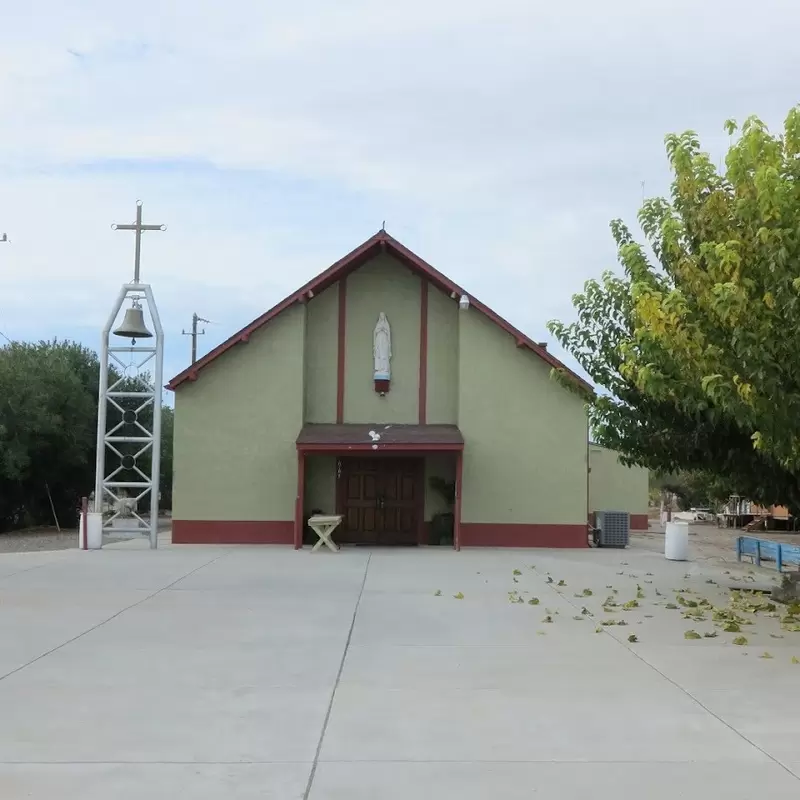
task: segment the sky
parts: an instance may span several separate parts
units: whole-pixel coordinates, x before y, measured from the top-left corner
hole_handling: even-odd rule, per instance
[[[777,130],[798,96],[800,7],[794,1],[650,0],[523,0],[283,1],[139,0],[134,4],[97,0],[0,2],[0,230],[12,241],[0,245],[0,332],[18,341],[68,337],[98,349],[100,333],[121,285],[132,276],[133,234],[110,229],[113,223],[133,222],[137,198],[143,201],[144,222],[167,224],[167,231],[144,234],[141,277],[153,286],[166,336],[165,381],[189,364],[191,313],[211,320],[197,344],[202,355],[369,237],[381,227],[537,341],[548,340],[548,319],[572,320],[572,295],[617,262],[608,222],[620,216],[634,228],[642,197],[667,194],[670,179],[662,140],[667,133],[696,129],[706,149],[721,160],[729,141],[722,123],[756,114]],[[574,368],[574,362],[551,340],[549,349]]]

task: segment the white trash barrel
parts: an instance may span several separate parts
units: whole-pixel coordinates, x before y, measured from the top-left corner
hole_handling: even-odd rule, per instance
[[[689,559],[689,525],[685,522],[669,522],[666,524],[665,537],[665,556],[667,560],[685,561]]]
[[[89,550],[98,549],[102,549],[103,531],[103,522],[102,513],[98,512],[88,512],[87,517],[87,546]]]

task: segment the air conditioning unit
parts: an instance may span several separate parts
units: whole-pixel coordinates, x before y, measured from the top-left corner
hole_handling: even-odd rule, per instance
[[[596,513],[597,523],[597,529],[596,542],[599,547],[624,548],[629,545],[629,513],[618,511],[601,511]]]

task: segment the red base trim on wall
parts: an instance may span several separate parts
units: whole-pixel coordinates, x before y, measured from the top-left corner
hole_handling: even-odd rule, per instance
[[[202,520],[172,520],[172,544],[281,544],[292,545],[294,537],[294,521],[224,521]]]
[[[588,531],[586,525],[552,524],[514,524],[472,523],[462,522],[460,529],[460,543],[462,547],[476,546],[499,547],[535,547],[580,548],[588,547]]]

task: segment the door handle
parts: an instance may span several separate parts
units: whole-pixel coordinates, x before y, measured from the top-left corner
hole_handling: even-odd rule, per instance
[[[384,509],[385,503],[384,497],[380,494],[377,499],[377,506],[380,510]]]

